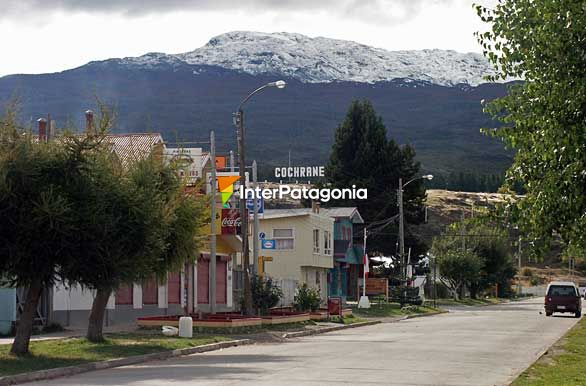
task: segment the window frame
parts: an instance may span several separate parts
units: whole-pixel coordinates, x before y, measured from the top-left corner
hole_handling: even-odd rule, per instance
[[[296,240],[295,233],[295,229],[296,228],[293,227],[289,228],[273,228],[272,231],[272,237],[275,241],[275,250],[287,251],[288,250],[294,250],[295,248]],[[290,248],[278,248],[278,240],[292,240],[292,247]],[[278,230],[291,230],[291,236],[289,237],[281,237],[275,236],[275,231]]]
[[[320,252],[320,243],[319,232],[319,228],[315,228],[317,229],[313,229],[312,234],[312,240],[313,254],[319,254]]]
[[[332,235],[330,231],[325,230],[323,231],[324,237],[324,248],[323,250],[325,255],[331,255],[332,253]]]

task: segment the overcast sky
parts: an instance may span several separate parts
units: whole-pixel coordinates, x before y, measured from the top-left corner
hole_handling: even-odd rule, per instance
[[[82,65],[89,61],[116,57],[139,56],[148,52],[180,53],[190,51],[203,45],[212,37],[229,31],[242,30],[269,32],[298,32],[312,37],[319,36],[350,40],[391,50],[432,48],[451,49],[462,52],[481,52],[472,32],[484,28],[472,7],[474,0],[221,0],[0,0],[0,76],[16,73],[40,73],[60,71]],[[496,0],[476,0],[476,2],[489,5]]]

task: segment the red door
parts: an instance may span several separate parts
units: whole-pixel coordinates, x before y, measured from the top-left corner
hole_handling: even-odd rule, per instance
[[[181,304],[181,272],[175,272],[173,273],[169,273],[168,278],[168,304]]]
[[[115,302],[118,305],[132,305],[133,303],[133,285],[123,285],[116,291]]]
[[[143,296],[142,294],[143,300],[143,305],[154,305],[158,304],[158,289],[157,280],[154,278],[143,283],[142,288]]]
[[[227,273],[227,263],[224,261],[217,261],[216,268],[216,304],[227,304],[227,281],[226,277]]]
[[[209,260],[200,259],[197,263],[197,300],[198,304],[209,304]]]

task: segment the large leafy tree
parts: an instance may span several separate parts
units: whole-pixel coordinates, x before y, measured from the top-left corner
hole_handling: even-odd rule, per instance
[[[79,232],[77,217],[78,202],[75,194],[76,186],[82,183],[84,170],[91,168],[88,156],[89,148],[82,145],[67,147],[62,144],[42,142],[29,133],[23,131],[17,126],[13,114],[8,114],[0,123],[0,277],[11,286],[26,288],[25,306],[21,314],[11,352],[18,355],[27,354],[34,320],[41,292],[62,278],[61,268],[77,258],[79,250],[74,236]]]
[[[454,298],[457,299],[461,294],[465,285],[469,287],[474,286],[480,279],[482,261],[480,257],[470,250],[465,250],[449,249],[437,257],[437,262],[443,281],[449,286],[453,293]]]
[[[354,185],[358,188],[368,188],[368,200],[340,200],[330,204],[335,205],[356,206],[367,223],[373,223],[382,221],[381,225],[388,224],[377,228],[377,232],[372,234],[367,244],[369,251],[378,251],[388,254],[396,253],[398,220],[384,221],[398,215],[397,194],[399,178],[403,177],[403,184],[419,174],[419,164],[415,159],[415,150],[409,145],[400,146],[393,140],[387,138],[387,130],[381,117],[377,115],[371,103],[366,101],[353,101],[344,120],[337,128],[329,162],[326,169],[327,180],[333,187],[350,188]],[[414,256],[424,251],[425,247],[408,225],[423,222],[423,204],[426,196],[424,187],[420,179],[407,185],[404,194],[404,205],[406,225],[405,230],[406,248],[412,247]]]
[[[586,7],[583,1],[566,0],[500,0],[493,9],[477,6],[478,15],[491,27],[487,32],[477,34],[485,54],[494,66],[496,73],[492,80],[519,78],[524,80],[510,87],[508,95],[487,104],[485,110],[505,124],[500,128],[491,130],[492,134],[500,138],[517,151],[514,162],[507,175],[509,182],[522,181],[527,194],[517,202],[518,220],[523,228],[533,240],[550,240],[555,233],[560,236],[570,252],[583,254],[586,248]]]
[[[63,269],[65,280],[80,284],[96,292],[89,318],[87,337],[90,341],[98,342],[103,340],[102,328],[108,299],[120,286],[155,278],[165,281],[169,270],[179,269],[184,263],[195,260],[199,243],[198,232],[204,221],[203,199],[187,193],[174,165],[166,164],[159,154],[154,153],[145,158],[135,160],[123,168],[116,156],[107,148],[93,154],[92,160],[95,167],[87,171],[86,183],[77,189],[79,230],[77,240],[80,250],[79,258],[70,262]],[[103,134],[94,134],[98,143],[102,143]],[[106,116],[101,121],[109,121]]]
[[[498,285],[498,296],[506,296],[510,290],[509,282],[514,277],[516,270],[512,254],[513,245],[511,243],[507,230],[495,223],[489,221],[487,217],[481,217],[452,224],[448,227],[442,236],[433,240],[432,252],[441,259],[445,255],[455,256],[456,252],[466,250],[479,258],[480,264],[476,280],[467,282],[472,297],[476,297],[477,292]]]

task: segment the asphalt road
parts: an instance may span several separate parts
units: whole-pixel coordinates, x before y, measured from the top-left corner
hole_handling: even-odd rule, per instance
[[[155,386],[178,385],[380,385],[497,385],[508,384],[546,349],[578,321],[571,316],[549,317],[538,314],[542,307],[541,299],[500,305],[456,310],[447,314],[359,328],[292,340],[285,343],[244,346],[169,360],[87,373],[72,377],[37,383],[44,385],[126,385]]]

